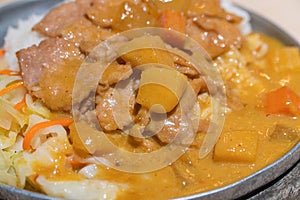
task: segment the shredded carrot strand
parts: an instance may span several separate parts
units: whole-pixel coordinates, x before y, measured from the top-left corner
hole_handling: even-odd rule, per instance
[[[22,108],[26,105],[25,98],[26,97],[24,97],[21,102],[18,103],[13,107],[17,110],[21,110],[21,108]]]
[[[8,86],[2,90],[0,92],[0,96],[1,96],[19,87],[24,85],[25,84],[21,81],[17,82],[13,84]]]
[[[70,160],[69,158],[69,163],[72,165],[76,165],[83,164],[77,160],[73,158],[71,158]]]
[[[5,50],[4,49],[0,49],[0,57],[3,57],[5,53]]]
[[[15,76],[20,76],[20,73],[18,72],[6,69],[7,70],[2,70],[0,71],[0,75],[4,75]]]
[[[23,143],[23,149],[26,150],[32,150],[31,144],[32,139],[39,130],[52,126],[57,125],[61,125],[65,127],[68,126],[73,123],[73,119],[66,118],[64,119],[56,120],[52,121],[42,122],[37,124],[30,128],[24,138]]]

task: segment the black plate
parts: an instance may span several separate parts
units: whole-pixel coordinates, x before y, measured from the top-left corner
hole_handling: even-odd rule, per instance
[[[206,192],[179,199],[210,199],[214,200],[218,199],[222,200],[227,199],[234,199],[239,198],[243,199],[247,198],[260,199],[297,199],[300,195],[300,165],[299,161],[300,155],[300,142],[280,159],[259,171],[239,181],[224,187]],[[3,46],[4,40],[8,26],[15,26],[19,19],[24,19],[33,14],[41,14],[45,13],[58,3],[62,2],[64,0],[21,0],[0,8],[0,47]],[[251,23],[255,31],[262,32],[279,40],[285,44],[300,47],[298,43],[284,31],[265,19],[253,13],[249,12],[251,15]],[[43,199],[48,200],[58,199],[47,196],[1,184],[0,185],[0,198],[12,200],[18,199],[29,200]]]

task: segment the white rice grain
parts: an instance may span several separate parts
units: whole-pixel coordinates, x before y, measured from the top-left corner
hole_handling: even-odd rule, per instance
[[[10,69],[13,70],[19,71],[18,60],[17,62],[16,52],[20,50],[21,49],[29,47],[35,44],[38,44],[45,38],[41,36],[36,32],[34,32],[31,30],[33,26],[41,20],[43,16],[33,15],[32,16],[25,20],[20,20],[18,23],[17,27],[9,27],[6,35],[4,41],[4,48],[6,51],[5,55],[5,59],[7,60]]]

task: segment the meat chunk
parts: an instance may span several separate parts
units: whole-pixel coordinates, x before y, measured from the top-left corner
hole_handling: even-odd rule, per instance
[[[97,115],[101,128],[102,128],[106,131],[110,131],[117,130],[118,128],[118,126],[116,122],[115,121],[114,116],[113,109],[116,103],[116,101],[113,96],[113,88],[109,88],[106,92],[102,93],[103,95],[100,99],[98,104],[96,108]]]
[[[199,72],[198,71],[193,65],[193,64],[181,57],[177,55],[173,54],[171,54],[172,57],[175,64],[175,69],[180,72],[186,75],[191,78],[199,76]]]
[[[89,55],[97,45],[98,45],[103,41],[107,39],[113,35],[114,33],[109,30],[105,29],[98,29],[98,36],[95,41],[94,39],[93,41],[93,37],[88,38],[80,43],[80,49],[85,55]]]
[[[197,41],[201,45],[202,45],[212,58],[214,58],[229,50],[233,46],[240,49],[242,42],[242,35],[239,30],[234,24],[230,23],[223,19],[218,18],[208,17],[203,15],[192,20],[188,20],[187,27],[186,26],[188,35]]]
[[[197,78],[195,79],[194,79],[190,81],[189,82],[189,83],[193,89],[196,95],[199,94],[200,90],[201,91],[205,92],[209,90],[208,89],[205,81],[201,78]]]
[[[142,4],[140,0],[116,0],[112,1],[106,0],[87,0],[92,3],[91,4],[91,8],[87,10],[86,15],[94,24],[103,28],[110,28],[115,25],[115,22],[121,21],[125,20],[124,21],[121,25],[124,27],[122,28],[126,27],[128,19],[126,21],[127,15],[135,21],[140,21],[148,11],[146,5]],[[126,5],[125,6],[125,12],[122,12],[122,4]],[[139,10],[137,5],[143,5],[142,10]],[[86,0],[77,0],[77,2],[83,2]],[[133,15],[137,15],[135,16],[133,18]],[[114,11],[116,12],[112,12],[112,10]],[[147,12],[142,12],[145,11]]]
[[[71,107],[71,95],[77,71],[83,61],[84,57],[74,43],[69,42],[59,38],[50,38],[41,42],[38,46],[35,45],[26,49],[23,49],[17,52],[17,56],[25,86],[33,95],[39,98],[52,110],[60,110],[69,111]]]
[[[92,8],[87,11],[87,16],[94,24],[99,26],[102,27],[107,28],[111,27],[113,22],[113,18],[115,13],[110,11],[115,8],[114,7],[105,3],[97,3],[99,4],[94,4]]]
[[[80,1],[63,4],[54,9],[50,12],[37,24],[33,28],[33,30],[38,32],[49,37],[61,37],[65,39],[76,43],[80,46],[80,50],[85,53],[89,54],[95,46],[96,46],[102,41],[106,39],[112,35],[111,30],[102,29],[94,25],[92,22],[85,18],[85,13],[89,11],[92,7],[94,1],[86,2]]]
[[[59,36],[62,31],[63,30],[68,26],[79,20],[84,16],[85,10],[80,5],[75,2],[71,2],[69,3],[63,4],[57,7],[52,10],[37,24],[33,27],[33,30],[38,32],[46,36],[53,37]]]
[[[181,134],[185,129],[187,125],[188,127],[187,123],[184,122],[182,118],[180,109],[177,108],[175,112],[170,115],[167,119],[165,119],[163,128],[156,134],[157,138],[163,143],[167,144],[172,142],[177,135],[177,134]]]
[[[235,25],[228,22],[222,19],[215,18],[202,16],[197,18],[196,23],[199,26],[205,30],[217,33],[218,35],[218,39],[222,42],[227,46],[233,45],[240,49],[241,45],[241,42],[242,36],[239,30]]]
[[[193,0],[192,5],[188,14],[191,18],[198,16],[205,15],[207,16],[221,18],[228,21],[228,22],[237,23],[241,22],[242,20],[242,18],[234,14],[227,12],[221,7],[220,0],[200,0],[202,1],[197,0]]]
[[[158,15],[157,11],[146,4],[144,3],[139,3],[137,4],[133,2],[129,1],[125,1],[117,7],[115,8],[116,10],[115,14],[113,19],[112,28],[118,31],[124,31],[129,30],[134,28],[153,27],[157,26],[158,24]]]
[[[106,84],[111,85],[118,83],[119,81],[127,79],[132,74],[132,70],[131,65],[127,64],[123,65],[116,63],[118,62],[113,62],[104,72],[102,76],[102,78],[100,82],[101,84],[106,85]]]
[[[104,40],[111,36],[112,35],[111,31],[104,29],[99,28],[94,25],[93,23],[88,20],[84,18],[80,18],[82,19],[76,21],[70,25],[69,25],[65,27],[61,30],[60,36],[66,40],[71,41],[79,45],[81,51],[85,53],[87,55],[98,45]]]
[[[126,80],[121,83],[115,88],[110,87],[105,91],[101,91],[101,96],[98,96],[98,103],[96,107],[96,111],[98,119],[102,128],[106,131],[113,131],[118,129],[122,129],[128,125],[132,122],[132,117],[134,110],[135,101],[134,84],[132,80]]]

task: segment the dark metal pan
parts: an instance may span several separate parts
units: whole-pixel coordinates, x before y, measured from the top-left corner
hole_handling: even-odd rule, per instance
[[[281,158],[268,166],[253,174],[239,181],[221,188],[202,193],[180,198],[178,199],[210,199],[214,200],[237,199],[297,199],[300,195],[300,142],[297,145]],[[23,1],[20,0],[6,6],[0,8],[0,46],[3,46],[4,41],[4,37],[9,26],[16,26],[18,19],[23,19],[33,14],[42,14],[48,11],[55,5],[63,1],[64,0],[29,0]],[[287,45],[291,45],[300,47],[296,40],[291,37],[281,29],[267,20],[255,14],[250,12],[251,16],[251,23],[255,31],[262,32],[279,40]],[[0,199],[16,200],[14,199],[31,200],[43,199],[48,200],[57,200],[57,198],[53,198],[45,195],[24,190],[1,184],[0,185]]]

